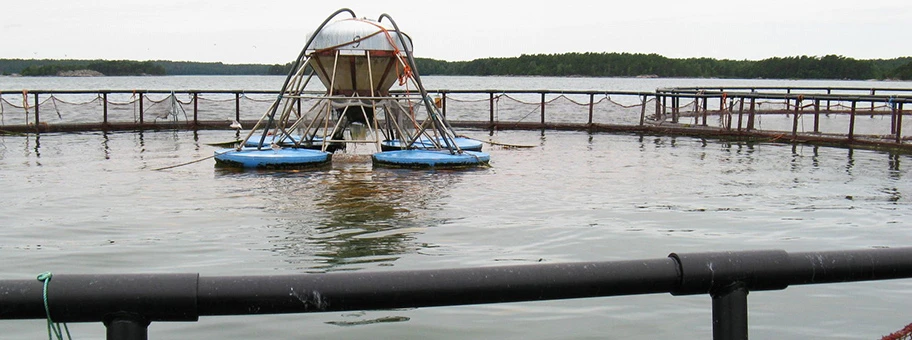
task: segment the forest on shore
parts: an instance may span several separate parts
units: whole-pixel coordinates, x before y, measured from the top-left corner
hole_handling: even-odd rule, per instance
[[[485,58],[468,61],[446,61],[416,57],[417,66],[421,75],[527,76],[652,77],[686,78],[847,79],[854,80],[883,79],[912,80],[912,56],[889,59],[876,59],[862,60],[836,55],[814,56],[774,57],[761,60],[736,60],[705,58],[670,58],[654,54],[608,53],[565,53],[561,54],[542,54],[503,58]],[[0,74],[30,76],[91,75],[120,76],[145,75],[286,75],[292,64],[225,64],[217,62],[101,60],[14,59],[0,59]]]
[[[506,75],[553,76],[633,77],[637,76],[687,78],[726,78],[749,79],[757,78],[776,79],[849,79],[856,80],[879,79],[912,79],[912,56],[892,59],[860,60],[836,55],[816,56],[773,57],[757,61],[749,60],[721,60],[709,58],[696,58],[674,59],[655,54],[603,53],[567,53],[557,54],[522,55],[514,58],[488,58],[462,62],[451,62],[432,60],[425,60],[417,63],[421,74],[460,75]]]

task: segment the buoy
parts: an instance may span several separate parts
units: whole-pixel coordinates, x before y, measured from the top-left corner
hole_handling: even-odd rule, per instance
[[[379,166],[399,167],[410,168],[463,168],[487,165],[490,160],[490,155],[486,153],[474,151],[465,151],[453,154],[448,150],[432,150],[413,149],[409,150],[403,150],[380,152],[372,155],[373,164]]]
[[[260,149],[253,147],[245,147],[240,150],[234,149],[223,149],[215,152],[215,156],[216,164],[227,167],[246,168],[281,169],[290,168],[304,168],[318,166],[329,163],[331,159],[331,153],[316,150],[300,148],[276,148],[278,149],[266,148]]]

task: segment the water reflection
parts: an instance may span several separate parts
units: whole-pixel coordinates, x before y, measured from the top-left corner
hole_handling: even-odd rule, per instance
[[[102,131],[102,150],[104,154],[104,159],[109,161],[110,157],[110,149],[109,144],[110,140],[107,131]]]
[[[445,205],[446,189],[461,180],[464,171],[428,171],[400,169],[373,168],[368,155],[339,155],[335,155],[332,166],[324,169],[293,172],[256,172],[234,173],[223,171],[222,175],[245,177],[263,185],[261,192],[269,197],[267,210],[274,211],[279,223],[271,227],[280,233],[270,241],[271,251],[286,257],[286,261],[308,271],[328,271],[357,270],[369,265],[389,266],[403,254],[415,252],[433,246],[416,242],[415,234],[445,222],[433,216]]]
[[[144,136],[144,132],[140,130],[136,133],[135,137],[137,138],[137,145],[138,149],[139,157],[140,160],[144,159],[143,155],[146,151],[145,144]]]
[[[849,148],[848,150],[847,148],[847,163],[845,169],[846,173],[851,176],[852,174],[853,176],[853,171],[852,171],[855,165],[854,153],[853,149]]]
[[[201,146],[199,132],[198,130],[193,130],[193,139],[194,149],[195,151],[199,151]]]
[[[812,158],[812,165],[815,169],[820,167],[820,163],[819,146],[814,145],[812,148],[813,155]]]
[[[888,153],[888,178],[898,183],[902,179],[901,160],[902,155],[895,153]],[[888,201],[895,203],[901,201],[903,196],[899,188],[895,187],[888,187],[881,190],[888,195]]]
[[[36,159],[41,159],[40,142],[41,133],[37,133],[32,136],[34,136],[34,146],[31,146],[29,142],[30,140],[28,137],[26,140],[26,157],[31,153],[35,154]],[[40,165],[40,163],[37,164]]]
[[[889,173],[890,178],[897,180],[901,179],[901,170],[900,166],[901,162],[901,155],[896,153],[889,153],[888,157],[889,159],[888,163]]]

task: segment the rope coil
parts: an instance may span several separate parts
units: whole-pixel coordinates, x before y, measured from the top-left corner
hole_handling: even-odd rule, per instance
[[[65,331],[66,339],[72,339],[66,323],[63,323],[61,328],[61,323],[54,323],[52,320],[49,308],[48,295],[48,289],[52,276],[52,272],[45,272],[37,275],[37,280],[43,283],[42,297],[43,297],[44,308],[47,316],[47,321],[48,335],[50,340],[56,339],[63,340],[63,335]]]

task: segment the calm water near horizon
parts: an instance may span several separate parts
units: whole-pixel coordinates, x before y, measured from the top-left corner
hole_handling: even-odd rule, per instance
[[[306,171],[232,171],[216,168],[211,160],[164,171],[151,170],[209,156],[218,149],[206,144],[237,138],[235,131],[92,132],[0,135],[0,251],[2,279],[32,279],[39,273],[199,273],[204,276],[285,274],[342,271],[382,271],[663,258],[672,252],[777,249],[792,251],[845,250],[908,246],[912,241],[912,155],[875,151],[770,143],[735,143],[695,138],[556,131],[496,131],[458,130],[461,134],[500,142],[537,145],[527,149],[508,149],[487,145],[492,167],[466,171],[438,171],[373,168],[363,156],[338,157],[330,169]],[[710,296],[655,295],[507,304],[267,316],[203,317],[197,323],[153,323],[148,330],[151,339],[217,338],[222,339],[434,338],[439,339],[658,339],[665,338],[708,339],[712,337]],[[912,302],[912,280],[788,287],[783,291],[752,292],[749,297],[751,339],[877,339],[912,322],[906,310]],[[756,80],[506,77],[424,77],[427,88],[470,89],[538,89],[650,91],[664,86],[832,86],[912,88],[910,82],[848,82]],[[0,77],[0,89],[277,89],[283,77],[173,77],[29,78]],[[46,337],[45,320],[0,321],[0,339],[33,339]],[[102,323],[69,324],[75,338],[104,338]]]
[[[476,90],[560,90],[653,91],[658,88],[668,87],[737,86],[845,87],[868,88],[902,88],[912,90],[912,81],[805,80],[750,79],[676,78],[623,78],[601,77],[532,77],[528,76],[516,77],[490,76],[421,76],[422,82],[428,90],[446,89],[451,90],[461,89]],[[37,90],[181,90],[279,90],[286,76],[134,76],[112,77],[22,77],[0,76],[0,90],[6,91]]]

